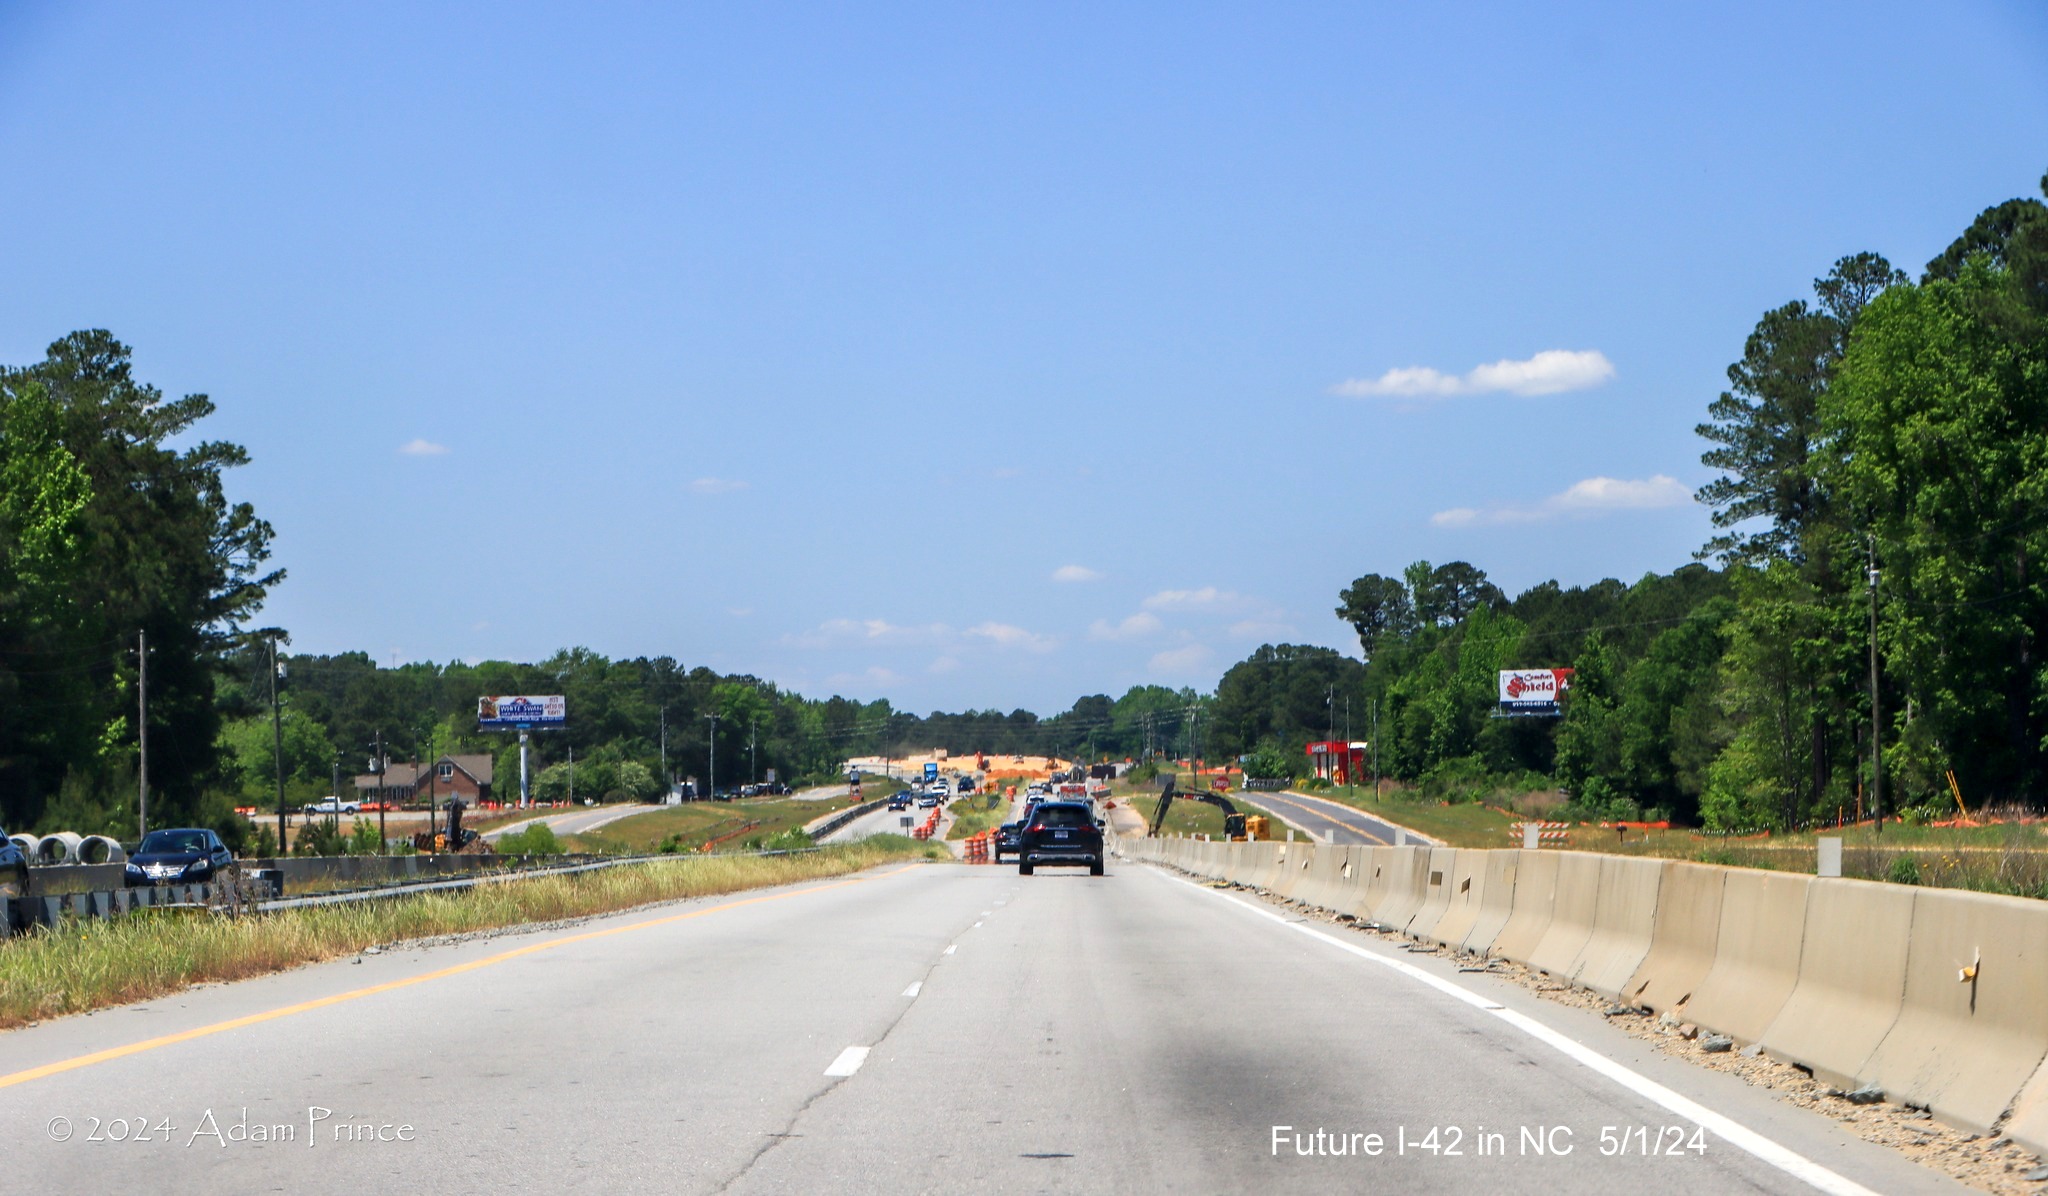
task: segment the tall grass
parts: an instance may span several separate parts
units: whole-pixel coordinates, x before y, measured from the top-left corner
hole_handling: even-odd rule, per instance
[[[944,849],[895,836],[876,837],[799,855],[762,857],[693,855],[584,873],[508,880],[456,891],[236,918],[153,910],[109,921],[77,921],[0,944],[0,1030],[51,1017],[162,996],[196,983],[241,979],[354,953],[373,945],[613,912],[651,903],[833,877],[896,860],[951,857]]]

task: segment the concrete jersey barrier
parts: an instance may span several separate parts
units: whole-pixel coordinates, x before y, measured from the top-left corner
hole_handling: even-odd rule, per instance
[[[1578,852],[1560,852],[1553,857],[1558,863],[1550,921],[1526,962],[1547,973],[1570,981],[1576,978],[1575,968],[1581,953],[1593,934],[1603,856]]]
[[[1661,861],[1604,855],[1601,859],[1592,931],[1571,968],[1577,982],[1611,1000],[1622,1000],[1622,993],[1650,951],[1658,911],[1663,869]]]
[[[1483,907],[1492,851],[1461,849],[1456,851],[1446,886],[1446,901],[1442,912],[1421,937],[1440,946],[1461,950],[1463,940],[1473,927]]]
[[[1663,862],[1649,953],[1627,982],[1621,998],[1626,1003],[1648,1007],[1659,1013],[1672,1012],[1688,1004],[1713,967],[1720,922],[1722,894],[1727,868],[1689,863]]]
[[[1866,1077],[1870,1058],[1898,1021],[1903,1003],[1915,894],[1911,888],[1855,880],[1816,879],[1808,889],[1797,982],[1790,997],[1762,1037],[1763,1048],[1775,1058],[1806,1066],[1819,1080],[1844,1088],[1856,1088]]]
[[[2048,907],[2035,900],[1951,890],[1923,889],[1915,892],[1902,1011],[1868,1063],[1868,1075],[1893,1098],[1924,1105],[1943,1121],[1988,1133],[2026,1084],[2048,1051],[2048,1018],[2043,1015],[2043,996],[2048,993]],[[2042,1136],[2038,1107],[2030,1106],[2019,1128],[2038,1141]]]
[[[1528,963],[1548,929],[1555,900],[1560,853],[1539,850],[1523,852],[1513,890],[1513,903],[1510,915],[1490,947],[1493,954],[1522,963]]]
[[[1694,993],[1685,1013],[1687,1019],[1729,1036],[1744,1045],[1760,1041],[1789,998],[1797,983],[1808,888],[1814,879],[1803,875],[1732,869],[1725,875],[1713,968]]]
[[[1412,937],[1425,941],[1436,941],[1430,937],[1434,928],[1448,910],[1454,888],[1457,850],[1448,848],[1430,848],[1424,881],[1424,902],[1409,922],[1405,932]]]
[[[1511,916],[1523,851],[1513,849],[1485,851],[1485,870],[1479,905],[1472,925],[1458,945],[1463,951],[1478,954],[1488,953]]]

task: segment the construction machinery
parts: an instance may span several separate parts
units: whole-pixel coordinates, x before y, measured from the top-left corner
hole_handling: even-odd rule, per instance
[[[1172,802],[1177,798],[1204,802],[1217,806],[1224,812],[1224,837],[1231,841],[1244,841],[1248,838],[1246,817],[1225,797],[1215,792],[1194,790],[1182,791],[1176,789],[1176,778],[1171,775],[1161,777],[1161,793],[1147,832],[1148,837],[1158,837]]]
[[[461,816],[465,804],[458,799],[451,798],[445,803],[446,817],[443,829],[420,832],[413,836],[414,848],[422,853],[491,854],[494,849],[476,831],[461,826]]]

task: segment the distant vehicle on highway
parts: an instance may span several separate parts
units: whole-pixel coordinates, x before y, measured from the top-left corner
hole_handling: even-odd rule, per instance
[[[124,885],[133,887],[178,883],[205,883],[234,868],[234,856],[214,831],[204,828],[172,828],[153,831],[144,837],[129,857],[124,870]]]
[[[918,797],[916,804],[919,808],[928,809],[937,807],[940,803],[939,796],[933,792],[928,792]]]
[[[1104,875],[1104,844],[1101,824],[1087,804],[1079,802],[1054,801],[1039,805],[1021,832],[1018,855],[1020,875],[1032,875],[1036,866],[1088,866],[1092,876]]]
[[[910,808],[915,796],[908,790],[896,792],[891,796],[888,803],[888,810],[895,811]]]
[[[960,778],[958,786],[958,792],[963,795],[971,794],[976,791],[975,779],[970,776],[964,776]]]
[[[362,811],[362,804],[358,801],[329,797],[319,802],[304,807],[304,813],[333,815],[342,814],[356,814]]]
[[[991,850],[992,862],[1001,863],[1005,855],[1016,856],[1021,848],[1021,833],[1024,825],[1022,821],[1002,824],[997,828]]]

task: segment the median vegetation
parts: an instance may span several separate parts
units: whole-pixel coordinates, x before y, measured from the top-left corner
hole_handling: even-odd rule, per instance
[[[568,875],[509,880],[470,889],[232,919],[204,914],[136,915],[109,921],[79,922],[0,943],[0,1030],[57,1016],[159,997],[197,983],[238,980],[359,952],[369,947],[435,936],[484,931],[616,912],[647,904],[834,877],[894,861],[951,858],[943,849],[897,836],[881,836],[801,854],[760,857],[703,854]]]

